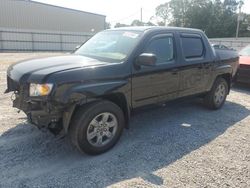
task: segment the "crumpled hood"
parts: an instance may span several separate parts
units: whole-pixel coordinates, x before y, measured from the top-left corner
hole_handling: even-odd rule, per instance
[[[66,55],[62,56],[50,57],[47,58],[35,59],[19,62],[10,66],[8,69],[7,73],[9,77],[10,77],[14,80],[19,82],[23,80],[24,79],[25,81],[29,79],[29,77],[35,77],[31,80],[40,80],[44,77],[54,73],[68,70],[72,69],[88,67],[93,67],[104,64],[109,64],[106,62],[98,61],[98,60],[78,55]]]

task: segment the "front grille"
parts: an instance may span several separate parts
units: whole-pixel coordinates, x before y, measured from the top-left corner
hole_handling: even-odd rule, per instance
[[[20,91],[20,88],[19,83],[15,81],[8,76],[7,77],[7,83],[8,91]]]

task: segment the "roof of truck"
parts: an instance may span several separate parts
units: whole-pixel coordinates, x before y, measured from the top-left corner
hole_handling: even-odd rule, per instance
[[[198,29],[191,28],[177,27],[161,26],[135,26],[137,27],[131,26],[133,27],[123,27],[111,29],[109,30],[119,30],[136,31],[141,31],[143,32],[148,30],[153,31],[162,30],[166,30],[183,31],[191,31],[202,32],[202,30]]]

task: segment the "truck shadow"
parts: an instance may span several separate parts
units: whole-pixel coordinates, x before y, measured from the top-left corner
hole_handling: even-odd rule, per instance
[[[0,155],[1,161],[0,168],[6,170],[0,172],[0,176],[3,177],[2,185],[4,187],[13,185],[17,186],[46,186],[48,182],[54,183],[54,187],[62,185],[66,187],[102,187],[114,184],[128,179],[140,177],[154,185],[162,185],[164,179],[154,174],[154,171],[164,168],[182,157],[212,141],[238,122],[249,116],[250,111],[243,106],[239,104],[227,101],[222,110],[212,111],[208,110],[202,107],[199,101],[195,100],[190,102],[176,102],[167,104],[165,107],[158,107],[136,112],[131,120],[130,126],[130,130],[125,130],[120,142],[110,151],[99,156],[89,156],[79,154],[75,149],[71,147],[67,139],[60,139],[54,138],[49,132],[41,132],[34,127],[27,124],[20,124],[4,133],[0,138]]]

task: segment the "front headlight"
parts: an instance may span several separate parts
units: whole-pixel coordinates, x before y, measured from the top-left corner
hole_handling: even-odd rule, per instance
[[[31,83],[30,86],[29,91],[29,95],[32,96],[44,96],[49,95],[53,87],[53,84],[37,84]]]

